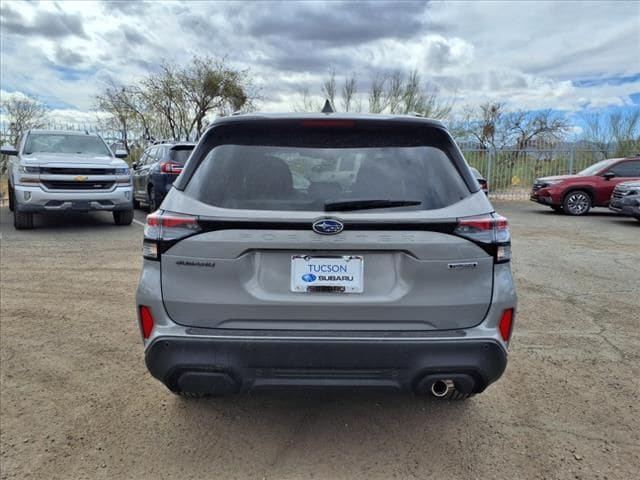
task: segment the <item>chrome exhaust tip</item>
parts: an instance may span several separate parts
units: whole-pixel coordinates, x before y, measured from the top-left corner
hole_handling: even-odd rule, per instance
[[[434,381],[431,385],[431,392],[434,396],[439,398],[444,397],[454,388],[454,384],[452,380],[448,379],[444,379],[442,380],[438,380]]]

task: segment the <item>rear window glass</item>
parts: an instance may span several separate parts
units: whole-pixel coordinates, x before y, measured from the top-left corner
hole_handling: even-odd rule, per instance
[[[332,141],[330,136],[324,141],[319,141],[317,132],[311,142],[305,142],[303,133],[297,139],[289,130],[287,139],[278,144],[277,138],[272,137],[264,144],[243,145],[236,142],[214,146],[199,165],[185,189],[187,195],[205,203],[223,208],[264,210],[323,211],[327,203],[358,200],[416,201],[418,205],[400,207],[393,210],[437,209],[456,203],[471,193],[446,152],[437,146],[424,144],[414,138],[404,142],[396,137],[386,145],[379,135],[368,140],[365,134],[350,139],[342,135],[340,141]]]
[[[181,147],[175,147],[170,150],[170,157],[171,161],[184,165],[191,153],[194,147],[192,146],[183,146]]]

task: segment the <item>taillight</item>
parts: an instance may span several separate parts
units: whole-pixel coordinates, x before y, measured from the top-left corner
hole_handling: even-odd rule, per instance
[[[173,162],[164,162],[160,164],[160,168],[161,172],[165,173],[174,174],[180,174],[183,168],[183,165]]]
[[[495,263],[503,263],[508,262],[511,258],[511,247],[510,242],[511,238],[507,219],[501,216],[493,214],[488,216],[463,218],[459,219],[454,234],[468,239],[476,243],[491,247],[492,254],[494,255]]]
[[[177,241],[200,232],[201,230],[197,217],[187,215],[168,213],[164,213],[157,211],[147,216],[147,222],[144,230],[143,253],[144,258],[155,260],[159,260],[161,254]]]
[[[148,339],[152,331],[154,326],[154,322],[151,310],[149,307],[142,305],[139,307],[140,323],[141,331],[144,339]]]
[[[505,342],[509,341],[511,335],[513,324],[513,309],[505,309],[499,323],[499,330],[502,338]]]

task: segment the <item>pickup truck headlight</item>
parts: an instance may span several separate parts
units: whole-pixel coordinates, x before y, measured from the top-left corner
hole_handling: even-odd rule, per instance
[[[116,168],[115,170],[115,174],[118,175],[129,175],[130,173],[130,171],[128,167],[123,167],[121,168]]]
[[[39,174],[40,172],[40,167],[29,166],[19,165],[18,170],[19,173],[24,174]]]

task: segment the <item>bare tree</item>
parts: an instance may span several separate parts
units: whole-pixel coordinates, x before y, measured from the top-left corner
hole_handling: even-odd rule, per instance
[[[11,95],[4,99],[0,103],[0,110],[6,115],[9,125],[9,135],[11,144],[16,146],[21,136],[30,129],[42,127],[44,121],[47,115],[48,110],[46,106],[36,99],[29,97],[15,95]]]
[[[405,96],[405,82],[402,74],[400,71],[396,71],[388,77],[386,82],[385,101],[390,113],[394,114],[403,112],[402,104]]]
[[[210,57],[196,57],[192,58],[189,64],[183,67],[167,63],[161,64],[159,72],[148,76],[135,84],[126,87],[110,82],[100,95],[96,96],[96,108],[108,112],[118,121],[127,149],[130,133],[134,130],[146,140],[165,138],[177,140],[198,138],[208,122],[207,117],[213,114],[225,115],[244,107],[251,106],[255,93],[249,71],[235,70],[227,65],[225,59],[217,60]]]
[[[95,105],[96,109],[109,113],[120,131],[121,137],[128,154],[130,153],[130,138],[134,129],[139,123],[145,132],[148,132],[148,124],[146,111],[143,106],[139,105],[138,99],[139,95],[134,87],[127,87],[117,84],[114,80],[109,80],[108,84],[100,94],[95,97]]]
[[[341,105],[345,111],[362,110],[362,97],[368,100],[368,109],[370,113],[379,113],[388,112],[392,114],[405,114],[413,112],[433,118],[446,118],[451,112],[453,104],[444,99],[436,87],[422,82],[419,72],[415,70],[407,74],[398,71],[388,74],[376,74],[366,96],[358,94],[358,81],[354,74],[345,79],[341,91]],[[329,77],[321,83],[321,92],[335,109],[336,83],[336,76],[335,71],[331,71]],[[302,105],[298,104],[294,106],[294,110],[318,110],[315,108],[311,108],[309,92],[307,88],[303,93]]]
[[[345,112],[349,112],[354,108],[355,104],[355,99],[358,91],[357,84],[357,79],[354,73],[349,78],[345,79],[342,90],[342,105]]]
[[[544,111],[532,113],[531,112],[519,111],[503,115],[503,126],[506,138],[515,143],[518,150],[523,150],[535,142],[553,143],[562,139],[569,130],[570,126],[568,122],[565,118],[551,110],[544,110]]]
[[[582,117],[584,124],[583,135],[583,139],[589,142],[597,148],[605,157],[610,155],[621,156],[633,155],[640,152],[640,110],[634,109],[635,110],[617,111],[607,113],[601,112],[592,112],[583,114]]]
[[[483,104],[476,108],[467,108],[461,125],[456,127],[459,137],[474,140],[484,149],[499,149],[512,148],[516,150],[523,150],[539,142],[553,143],[561,140],[569,130],[570,126],[567,120],[561,115],[550,110],[538,112],[516,111],[507,113],[504,102],[492,102]]]
[[[383,79],[373,83],[370,93],[370,111],[377,114],[386,111],[392,114],[406,114],[414,112],[430,118],[446,118],[451,112],[453,104],[444,100],[435,86],[424,84],[418,71],[414,70],[407,74],[397,71],[385,77],[378,77]],[[376,102],[377,94],[374,89],[380,89],[382,99]]]
[[[301,99],[293,106],[293,110],[297,112],[317,112],[321,110],[321,106],[311,95],[308,87],[304,87],[300,92]]]
[[[324,96],[328,99],[334,111],[336,110],[335,106],[336,88],[335,69],[330,72],[329,78],[323,82],[322,87],[322,92]]]
[[[160,136],[165,137],[169,137],[176,140],[180,139],[180,134],[186,121],[186,115],[184,111],[184,100],[178,79],[178,72],[176,67],[163,62],[158,74],[147,76],[141,83],[139,87],[139,91],[148,110],[161,117],[162,121],[157,126],[161,129]]]
[[[385,95],[385,85],[387,80],[386,76],[376,75],[372,82],[369,92],[368,97],[368,105],[370,113],[380,113],[384,110],[386,106]]]
[[[249,97],[243,80],[249,76],[247,71],[237,71],[227,67],[224,60],[214,60],[209,57],[194,57],[190,65],[177,73],[177,77],[182,93],[182,97],[186,103],[186,109],[189,113],[190,121],[185,126],[182,133],[188,136],[193,132],[197,138],[202,134],[204,118],[213,111],[228,113],[241,109],[247,102]]]

